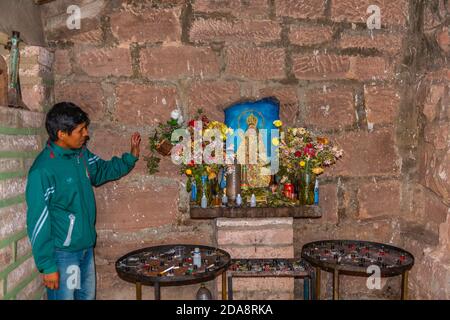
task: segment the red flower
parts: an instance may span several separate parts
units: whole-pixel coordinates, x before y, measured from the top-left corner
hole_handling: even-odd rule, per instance
[[[194,160],[191,160],[188,164],[188,166],[193,167],[195,166]]]
[[[195,120],[190,120],[188,124],[189,126],[193,128],[195,124]]]
[[[310,157],[314,157],[315,155],[315,151],[312,144],[309,143],[304,149],[303,147],[303,150],[304,154],[310,156]]]
[[[296,157],[301,157],[302,155],[301,151],[296,151],[295,154]]]

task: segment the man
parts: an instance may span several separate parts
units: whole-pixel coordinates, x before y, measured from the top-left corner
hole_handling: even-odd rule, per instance
[[[96,239],[95,224],[96,210],[93,186],[99,186],[109,181],[119,179],[131,171],[139,157],[141,139],[139,133],[134,133],[131,138],[131,152],[123,154],[121,158],[114,157],[109,161],[102,160],[86,148],[86,143],[89,138],[88,127],[90,121],[87,114],[73,103],[63,102],[53,106],[46,116],[46,127],[49,139],[44,149],[35,160],[29,172],[26,194],[28,208],[27,217],[27,231],[31,242],[34,259],[39,272],[43,273],[44,284],[47,288],[48,300],[90,300],[95,299],[96,278],[93,251]]]

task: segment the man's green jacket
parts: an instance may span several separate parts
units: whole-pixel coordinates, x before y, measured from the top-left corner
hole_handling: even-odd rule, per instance
[[[129,153],[124,153],[121,158],[114,157],[109,161],[104,161],[84,147],[79,149],[65,149],[49,141],[44,149],[38,156],[29,171],[26,193],[26,199],[28,207],[27,216],[27,231],[31,242],[33,254],[37,268],[41,273],[48,274],[58,271],[54,255],[55,249],[72,252],[82,250],[94,246],[96,239],[95,223],[96,217],[96,207],[93,186],[98,186],[108,181],[118,179],[130,172],[138,159]]]

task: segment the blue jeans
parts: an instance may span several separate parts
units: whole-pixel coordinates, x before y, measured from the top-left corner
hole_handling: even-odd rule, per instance
[[[60,280],[58,290],[47,289],[48,300],[95,300],[96,284],[96,279],[93,247],[87,249],[75,252],[68,252],[56,249],[55,254],[55,258],[57,262]]]

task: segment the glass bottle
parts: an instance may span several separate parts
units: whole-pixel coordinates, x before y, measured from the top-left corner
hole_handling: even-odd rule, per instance
[[[241,165],[236,163],[231,166],[231,171],[228,175],[227,173],[226,182],[226,194],[228,198],[228,201],[232,203],[236,201],[237,194],[241,194]]]
[[[201,177],[202,181],[202,199],[204,194],[206,201],[206,205],[208,206],[211,204],[212,200],[211,188],[209,180],[207,175],[204,175]],[[202,201],[203,203],[203,198]]]
[[[196,267],[201,267],[201,255],[200,250],[199,248],[195,248],[194,250],[193,257],[193,265],[198,266]]]
[[[246,165],[242,165],[241,182],[241,190],[248,190],[249,186],[248,179],[248,170]]]

